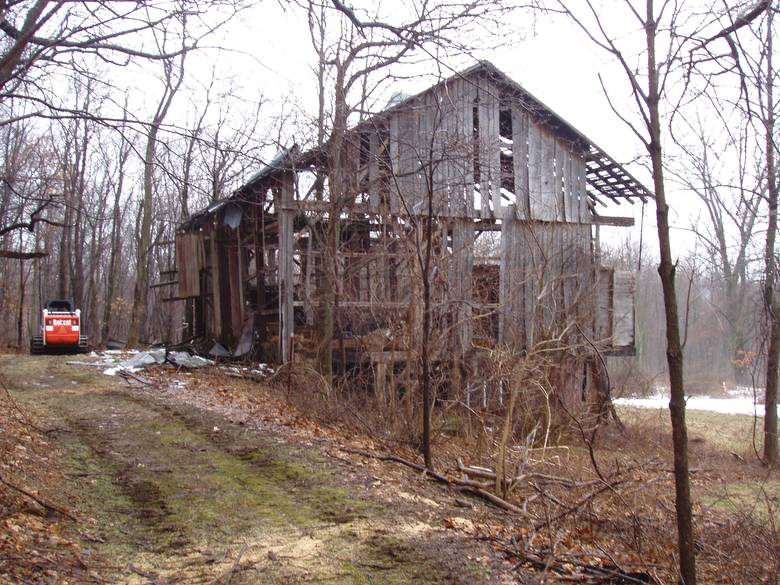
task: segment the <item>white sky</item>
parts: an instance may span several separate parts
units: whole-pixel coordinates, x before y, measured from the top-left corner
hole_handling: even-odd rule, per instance
[[[631,107],[630,96],[623,74],[603,51],[596,47],[569,23],[561,19],[553,22],[541,17],[534,23],[524,16],[518,18],[517,28],[523,31],[524,40],[509,47],[475,57],[488,59],[593,140],[617,160],[624,163],[646,154],[636,138],[612,112],[603,94],[598,78],[600,73],[611,91],[611,99],[617,108]],[[312,68],[315,58],[310,42],[305,14],[301,9],[285,7],[279,2],[265,1],[239,16],[213,43],[226,49],[218,55],[220,77],[232,77],[240,86],[240,92],[249,105],[261,95],[270,102],[265,111],[270,117],[291,108],[293,101],[312,116],[316,111],[316,85]],[[669,194],[673,227],[673,242],[680,254],[693,246],[694,237],[686,230],[696,209],[689,195],[673,191]],[[188,73],[188,86],[198,88],[197,78],[207,79],[216,53],[212,51]],[[645,252],[655,253],[655,207],[649,203],[645,213]],[[641,206],[624,204],[607,212],[613,215],[635,215],[636,225],[631,236],[638,240]],[[638,164],[630,164],[628,169],[647,186],[651,186],[650,174]],[[418,83],[397,88],[408,94],[425,88]],[[624,236],[628,230],[604,230],[606,241],[613,237],[610,232]],[[632,33],[631,23],[623,26]],[[151,90],[146,97],[156,95]],[[180,107],[187,107],[181,100]]]

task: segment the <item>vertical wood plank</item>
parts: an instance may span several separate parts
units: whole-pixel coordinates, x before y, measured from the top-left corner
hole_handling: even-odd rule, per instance
[[[576,157],[576,173],[577,175],[575,183],[579,210],[579,221],[583,223],[591,223],[592,219],[591,213],[587,203],[586,176],[586,165],[584,155],[581,154]]]
[[[466,217],[475,217],[474,182],[474,175],[473,171],[474,163],[473,109],[474,105],[473,84],[468,80],[460,80],[460,93],[458,102],[459,110],[459,124],[460,132],[459,136],[463,179],[462,184],[458,188],[459,195],[462,199],[463,212]]]
[[[518,219],[530,219],[529,204],[528,148],[528,134],[529,116],[517,101],[512,107],[513,153],[514,180],[516,200],[516,212]]]
[[[553,198],[555,210],[555,221],[565,221],[564,174],[566,151],[564,146],[559,139],[552,135],[554,140],[553,179]]]
[[[390,212],[397,215],[401,206],[399,201],[398,190],[401,184],[400,177],[401,168],[400,147],[400,127],[399,112],[391,114],[389,125],[389,156],[391,167],[391,171],[389,179],[389,188],[388,193]]]
[[[575,185],[574,187],[575,177],[574,168],[575,164],[572,152],[567,149],[566,156],[564,173],[565,191],[565,218],[568,223],[577,222],[579,218],[579,203],[577,199]]]
[[[633,272],[628,271],[615,271],[613,277],[612,348],[632,348],[634,344],[634,297],[635,285]]]
[[[608,342],[612,336],[612,294],[613,270],[608,268],[602,267],[598,269],[597,292],[597,311],[595,317],[595,334],[597,340],[601,342]]]
[[[499,312],[499,343],[507,345],[518,351],[526,344],[524,300],[526,278],[523,253],[526,248],[523,244],[523,223],[515,218],[516,214],[515,205],[507,205],[504,210],[505,216],[502,223],[499,286],[500,307]]]
[[[453,272],[455,288],[454,300],[457,308],[453,311],[456,320],[455,327],[458,342],[457,347],[461,355],[470,349],[473,331],[471,302],[472,298],[474,231],[474,223],[467,219],[458,219],[453,222],[453,255],[454,259]]]
[[[530,120],[528,138],[528,162],[529,198],[530,218],[536,220],[544,219],[545,215],[543,207],[542,190],[542,162],[541,129],[536,121]]]
[[[520,227],[520,240],[522,252],[519,259],[520,275],[522,279],[522,293],[523,297],[522,310],[524,325],[526,349],[530,349],[534,342],[534,331],[535,301],[537,294],[535,274],[534,253],[535,240],[532,236],[535,223],[531,222],[523,222]]]
[[[546,221],[554,221],[556,218],[557,196],[555,188],[554,162],[555,152],[555,138],[547,129],[542,129],[541,134],[541,192],[540,219]]]
[[[217,338],[221,338],[223,334],[222,325],[222,317],[221,310],[222,306],[221,291],[221,282],[219,256],[218,249],[218,229],[213,225],[210,235],[211,276],[213,308],[212,308],[214,333]]]
[[[293,251],[294,241],[293,224],[294,212],[292,205],[294,194],[294,176],[291,172],[283,175],[278,210],[279,221],[278,232],[279,260],[278,267],[280,338],[281,363],[285,363],[289,360],[292,338],[294,334],[293,275]]]
[[[244,284],[242,264],[241,239],[240,225],[237,229],[227,231],[230,239],[228,244],[227,255],[227,264],[229,279],[229,297],[232,335],[238,337],[242,328],[244,317]]]
[[[373,127],[370,131],[369,145],[368,176],[369,209],[374,212],[379,212],[381,197],[380,193],[379,166],[379,157],[381,148],[379,132]]]
[[[502,211],[501,184],[500,141],[500,102],[497,88],[493,86],[490,90],[489,127],[488,154],[489,160],[491,192],[491,197],[493,208],[493,217],[497,219],[503,217]]]
[[[486,90],[484,81],[480,78],[478,81],[477,91],[478,103],[478,141],[477,143],[480,174],[480,180],[479,182],[481,203],[480,218],[487,219],[491,217],[490,206],[490,165],[488,141],[489,132],[488,121],[487,119],[490,106],[490,97]]]
[[[441,213],[449,218],[457,215],[458,203],[455,199],[456,169],[455,161],[457,156],[457,111],[455,104],[456,95],[453,90],[459,81],[457,79],[445,86],[446,91],[443,93],[440,106],[441,128],[441,148],[442,162],[440,175],[442,182],[442,189],[444,201]]]

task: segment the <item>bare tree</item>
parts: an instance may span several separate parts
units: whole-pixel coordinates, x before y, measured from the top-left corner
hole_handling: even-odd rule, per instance
[[[106,271],[107,275],[105,289],[104,307],[101,334],[101,339],[104,343],[108,341],[112,333],[112,323],[115,317],[114,302],[118,287],[119,273],[122,262],[121,229],[123,213],[122,200],[125,195],[125,176],[129,159],[132,151],[132,144],[122,128],[117,146],[115,165],[116,171],[112,182],[113,196],[111,216],[110,243],[109,259]]]
[[[316,236],[322,243],[324,281],[319,290],[319,339],[318,358],[320,370],[327,379],[332,379],[332,342],[336,325],[335,314],[338,307],[336,260],[340,243],[339,222],[333,220],[349,202],[344,182],[346,174],[345,139],[351,118],[356,113],[364,114],[390,79],[391,69],[412,59],[429,56],[436,47],[444,51],[463,52],[468,51],[469,29],[477,23],[495,22],[510,9],[508,4],[500,1],[485,3],[458,2],[450,3],[411,1],[403,14],[412,14],[411,18],[383,20],[382,16],[351,7],[339,0],[311,1],[306,4],[313,43],[320,62],[317,73],[320,110],[318,114],[317,131],[327,172],[327,189],[323,188],[324,177],[317,178],[317,191],[327,192],[328,210],[324,215],[332,220],[318,223],[324,228]],[[427,468],[432,466],[430,447],[430,419],[431,395],[430,380],[422,381],[423,427],[422,449]],[[338,33],[331,45],[326,44],[328,19],[331,14],[334,18]],[[431,268],[425,252],[420,258],[426,270]],[[330,109],[325,102],[325,95],[331,95]],[[324,123],[326,112],[330,113],[329,125]],[[428,221],[425,230],[432,230],[432,221]],[[324,88],[328,79],[331,83],[330,90]]]
[[[761,196],[765,199],[767,229],[763,254],[764,270],[763,298],[768,322],[768,338],[766,360],[766,385],[764,431],[764,458],[767,463],[776,464],[780,459],[778,452],[777,417],[778,369],[780,367],[780,302],[777,297],[778,270],[776,256],[776,244],[778,224],[778,184],[777,175],[778,155],[776,121],[778,103],[774,94],[777,77],[774,61],[774,34],[773,20],[777,9],[771,0],[761,0],[754,3],[725,8],[718,16],[716,24],[720,25],[716,33],[701,41],[692,52],[691,64],[704,74],[708,85],[712,85],[712,80],[725,74],[734,75],[739,85],[739,95],[733,98],[733,103],[742,109],[748,121],[748,125],[762,155],[763,169]],[[724,43],[727,50],[719,52]]]
[[[149,266],[152,241],[152,223],[155,189],[154,173],[156,164],[156,151],[159,132],[176,94],[183,84],[186,51],[181,53],[174,59],[163,61],[163,78],[164,88],[147,133],[144,157],[143,199],[141,205],[141,213],[140,224],[137,228],[138,234],[136,261],[136,280],[128,342],[132,346],[136,346],[142,338],[147,315],[147,305],[149,281]]]
[[[197,0],[156,0],[139,3],[119,1],[97,2],[82,1],[64,2],[49,0],[32,0],[19,2],[5,2],[0,7],[0,29],[5,35],[0,46],[0,102],[25,103],[28,107],[0,118],[0,123],[5,124],[31,117],[50,118],[80,116],[85,113],[64,103],[55,87],[56,71],[92,78],[95,63],[102,63],[112,67],[121,67],[135,60],[168,60],[197,47],[204,38],[231,18],[244,4],[239,0],[227,0],[216,2],[204,2]],[[173,48],[161,47],[156,40],[156,36],[184,18],[190,19],[190,36]]]
[[[738,111],[734,112],[736,127],[718,123],[710,131],[700,115],[702,109],[699,103],[693,119],[681,121],[687,138],[675,139],[685,154],[679,165],[670,164],[670,173],[674,181],[685,191],[694,194],[703,205],[703,213],[692,221],[691,228],[704,250],[703,258],[709,259],[708,269],[720,274],[724,284],[722,300],[713,297],[712,302],[719,307],[725,332],[723,348],[724,352],[719,361],[732,371],[723,373],[738,382],[742,373],[738,365],[749,345],[747,297],[749,293],[750,266],[762,192],[762,165],[755,165],[755,156],[745,120]],[[725,109],[732,109],[733,104],[718,102]]]
[[[639,120],[638,124],[631,120],[625,111],[614,111],[626,123],[645,148],[650,158],[656,203],[657,232],[660,254],[659,273],[663,291],[666,331],[666,349],[670,383],[670,414],[672,423],[680,579],[685,585],[695,585],[696,577],[691,496],[690,491],[683,363],[683,346],[680,331],[680,318],[675,281],[676,265],[671,248],[663,146],[662,102],[673,83],[674,66],[679,63],[680,50],[687,36],[675,27],[681,17],[679,6],[664,3],[658,8],[653,0],[646,0],[643,7],[626,1],[627,13],[635,25],[644,31],[644,64],[635,67],[630,57],[620,45],[619,35],[609,33],[597,7],[589,0],[582,12],[575,12],[559,0],[557,5],[591,41],[604,50],[618,63],[628,82]],[[663,35],[670,35],[671,41],[664,53],[658,44]],[[610,95],[606,87],[605,94],[609,101]]]

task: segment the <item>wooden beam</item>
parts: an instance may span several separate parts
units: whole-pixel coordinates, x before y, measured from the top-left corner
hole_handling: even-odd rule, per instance
[[[620,227],[632,227],[635,225],[635,221],[633,217],[628,217],[604,216],[594,213],[593,218],[593,223],[601,225]]]
[[[167,303],[168,302],[184,301],[193,298],[198,298],[196,297],[180,297],[176,296],[178,297],[173,297],[163,298],[162,301]]]
[[[286,364],[289,360],[292,338],[294,334],[293,282],[294,274],[293,266],[294,240],[293,221],[295,213],[290,206],[294,196],[294,175],[288,172],[282,179],[282,185],[279,191],[279,226],[278,243],[279,257],[278,272],[280,329],[279,333],[281,362]]]
[[[178,280],[170,280],[172,281],[168,281],[152,284],[149,287],[150,289],[163,287],[178,284]]]

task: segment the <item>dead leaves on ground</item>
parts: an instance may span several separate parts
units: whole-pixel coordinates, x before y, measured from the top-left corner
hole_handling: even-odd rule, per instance
[[[46,492],[62,495],[62,490],[57,489],[65,480],[57,466],[56,450],[45,435],[11,401],[7,395],[0,394],[0,472],[7,481],[30,493],[29,497],[17,489],[0,483],[0,583],[43,583],[74,584],[100,581],[99,575],[91,571],[78,545],[71,537],[73,522],[35,501],[30,495],[44,501],[52,499]]]

